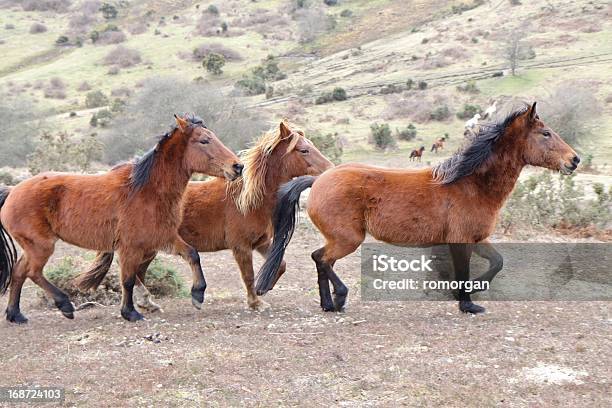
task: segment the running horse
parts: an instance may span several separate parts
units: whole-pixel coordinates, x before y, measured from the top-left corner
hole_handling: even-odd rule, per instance
[[[231,183],[218,177],[205,182],[190,182],[184,196],[184,215],[179,231],[182,238],[199,252],[213,252],[230,248],[239,267],[247,295],[248,306],[255,310],[265,309],[268,305],[255,294],[252,252],[255,250],[265,257],[270,244],[272,233],[272,215],[279,186],[298,176],[320,174],[334,165],[305,137],[304,132],[283,120],[276,130],[265,133],[256,144],[243,153],[244,172],[241,177]],[[98,254],[94,267],[75,279],[80,290],[96,289],[112,265],[113,252]],[[154,303],[144,285],[146,271],[151,259],[139,266],[135,294],[137,306],[150,311],[159,310],[159,306]],[[285,266],[284,261],[280,266],[284,272]]]
[[[443,150],[446,139],[445,135],[444,137],[438,138],[432,145],[430,152],[434,152],[436,155],[438,152],[438,150]]]
[[[426,147],[422,146],[418,149],[412,150],[412,151],[410,155],[410,161],[414,161],[412,160],[415,159],[419,162],[421,162],[421,159],[425,148]]]
[[[197,172],[234,179],[241,174],[243,166],[236,155],[223,145],[214,133],[205,126],[201,119],[192,116],[176,117],[176,126],[162,137],[153,149],[134,162],[122,164],[103,174],[95,175],[82,175],[63,173],[43,173],[22,182],[13,188],[0,190],[0,293],[11,287],[6,315],[9,322],[20,323],[28,322],[20,310],[20,293],[26,278],[30,278],[50,296],[65,317],[74,319],[74,308],[68,296],[44,277],[43,269],[59,240],[87,249],[101,251],[117,251],[120,257],[122,291],[121,316],[130,322],[144,318],[133,306],[133,292],[138,266],[151,257],[159,250],[172,250],[190,263],[194,281],[191,292],[193,305],[200,309],[203,302],[206,284],[197,252],[178,235],[182,197],[192,173]],[[22,247],[24,253],[18,260],[12,238]]]
[[[476,248],[478,254],[489,260],[489,270],[477,280],[490,281],[502,267],[502,257],[486,240],[493,231],[499,211],[512,191],[523,168],[527,165],[538,166],[570,174],[576,169],[580,160],[575,151],[538,117],[535,103],[510,113],[503,121],[482,126],[475,138],[461,150],[433,168],[417,169],[387,169],[357,164],[340,165],[318,177],[303,176],[281,187],[278,204],[274,215],[274,238],[268,258],[258,274],[256,288],[261,296],[271,289],[278,278],[278,268],[295,227],[296,208],[302,191],[312,186],[308,201],[308,215],[325,238],[326,244],[311,254],[317,269],[321,306],[325,311],[342,310],[349,290],[332,269],[336,261],[355,251],[363,241],[367,232],[377,239],[391,244],[428,246],[436,244],[449,244],[456,280],[466,282],[469,278],[469,263],[474,243],[482,243]],[[460,311],[480,314],[485,309],[471,302],[470,294],[464,289],[458,293]],[[334,286],[334,300],[331,296],[329,282]]]

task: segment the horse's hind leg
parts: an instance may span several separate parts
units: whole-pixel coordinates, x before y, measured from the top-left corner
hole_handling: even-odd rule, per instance
[[[503,256],[488,242],[482,242],[475,245],[474,252],[483,258],[489,260],[489,269],[482,275],[474,280],[474,282],[480,282],[482,287],[485,288],[484,282],[488,282],[487,288],[497,274],[503,267]],[[486,289],[480,289],[478,290],[474,290],[473,293],[485,290]]]
[[[161,307],[152,300],[152,296],[148,289],[145,287],[146,274],[148,267],[155,257],[157,253],[152,253],[146,257],[144,262],[140,264],[136,273],[137,277],[134,289],[134,300],[137,306],[142,309],[152,313],[162,311]]]
[[[324,311],[343,311],[348,293],[348,289],[333,270],[333,267],[336,261],[352,253],[359,247],[365,236],[364,232],[355,231],[358,233],[350,236],[336,237],[332,240],[328,240],[326,245],[312,253],[312,258],[316,264],[318,276],[319,289],[321,300],[321,306]],[[329,282],[330,280],[334,288],[334,297],[332,302],[330,291]]]
[[[174,245],[174,250],[184,259],[188,261],[192,271],[193,282],[191,292],[193,306],[199,310],[201,308],[204,301],[205,291],[207,286],[201,265],[198,251],[185,242],[181,237],[177,235]]]
[[[23,254],[14,266],[9,290],[9,299],[6,311],[6,318],[9,322],[21,324],[27,323],[28,319],[20,312],[20,300],[22,287],[27,277],[27,273],[25,256]]]

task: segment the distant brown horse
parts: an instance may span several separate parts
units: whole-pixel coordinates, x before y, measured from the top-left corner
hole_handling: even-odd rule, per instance
[[[274,216],[274,240],[268,257],[257,278],[257,292],[261,295],[271,289],[278,278],[278,268],[295,227],[296,205],[303,190],[312,187],[308,201],[308,212],[312,221],[326,239],[326,245],[311,254],[317,268],[321,307],[326,311],[343,310],[348,290],[333,270],[336,261],[355,251],[363,241],[367,232],[377,239],[391,244],[427,246],[440,243],[449,244],[457,281],[469,280],[469,263],[472,245],[482,242],[477,253],[489,260],[490,268],[479,280],[490,280],[501,268],[501,255],[484,241],[493,232],[499,211],[514,187],[521,171],[525,165],[539,166],[569,174],[578,167],[579,159],[574,150],[539,119],[535,103],[530,107],[518,110],[510,114],[500,123],[482,126],[477,136],[463,149],[435,167],[416,170],[387,169],[357,164],[347,164],[328,171],[319,177],[301,177],[282,186]],[[484,308],[472,303],[468,292],[461,290],[458,294],[460,311],[475,313],[483,312]],[[330,293],[329,281],[333,284],[335,296],[333,300]]]
[[[422,146],[418,149],[416,149],[411,152],[410,157],[410,161],[414,161],[412,160],[415,159],[419,162],[421,162],[421,159],[425,148],[426,147]]]
[[[438,153],[438,150],[443,150],[446,139],[446,137],[440,137],[442,138],[438,138],[433,144],[431,148],[430,152]]]
[[[151,257],[159,250],[169,250],[179,254],[190,263],[193,275],[192,302],[198,308],[203,302],[206,285],[197,252],[178,235],[181,213],[181,199],[190,177],[194,171],[233,179],[240,175],[243,167],[237,156],[225,147],[213,132],[205,127],[200,118],[177,116],[175,128],[163,136],[154,148],[135,162],[121,165],[102,175],[81,175],[62,173],[46,173],[35,176],[0,194],[0,233],[3,237],[0,247],[0,290],[4,293],[10,284],[10,295],[6,315],[9,322],[24,323],[28,320],[21,314],[19,305],[22,286],[26,278],[30,278],[50,295],[65,317],[73,318],[74,308],[67,295],[44,278],[43,269],[59,240],[84,248],[101,251],[117,251],[120,257],[122,293],[121,315],[128,321],[143,319],[133,306],[133,290],[138,266]],[[11,235],[23,249],[23,254],[15,264],[16,254],[12,246]]]
[[[231,183],[219,178],[204,182],[190,182],[184,196],[184,214],[180,230],[181,237],[199,252],[210,252],[231,249],[240,269],[247,294],[248,306],[257,310],[265,307],[266,303],[260,300],[255,293],[252,255],[253,249],[265,256],[270,244],[272,231],[271,218],[279,186],[298,176],[320,174],[333,166],[305,136],[303,132],[283,120],[277,130],[264,134],[254,146],[245,152],[243,159],[245,167],[242,177]],[[107,273],[113,258],[113,253],[98,254],[96,265],[77,279],[79,288],[85,290],[97,287]],[[149,294],[143,284],[147,267],[152,260],[148,260],[139,267],[135,293],[138,306],[150,310],[156,310],[160,307],[152,302]]]

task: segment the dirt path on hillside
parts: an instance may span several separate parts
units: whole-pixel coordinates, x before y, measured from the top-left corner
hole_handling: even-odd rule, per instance
[[[274,404],[312,406],[336,404],[344,406],[384,405],[427,406],[441,405],[488,406],[605,406],[610,404],[611,307],[609,303],[510,302],[484,303],[489,312],[476,317],[459,314],[455,302],[361,302],[359,292],[359,256],[353,255],[337,263],[337,271],[351,289],[346,314],[322,313],[318,306],[316,275],[309,254],[319,246],[320,238],[308,225],[302,222],[288,251],[289,269],[277,288],[265,298],[273,307],[261,314],[246,310],[238,271],[228,251],[202,256],[209,285],[205,307],[199,312],[192,308],[188,299],[161,299],[165,313],[150,315],[142,322],[131,324],[120,319],[117,306],[101,307],[78,312],[75,321],[65,320],[57,311],[41,308],[31,283],[24,289],[23,308],[31,323],[17,328],[0,321],[0,386],[23,384],[65,386],[67,406],[224,406],[231,405],[268,406]],[[187,268],[175,259],[187,280],[189,275]],[[6,304],[6,297],[0,300],[2,310]]]

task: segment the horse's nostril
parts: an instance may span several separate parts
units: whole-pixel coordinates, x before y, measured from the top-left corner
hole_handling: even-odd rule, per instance
[[[575,155],[572,160],[572,163],[576,165],[578,165],[580,161],[580,157],[576,155]]]
[[[244,165],[240,163],[237,163],[232,166],[236,173],[239,175],[241,174],[244,167]]]

